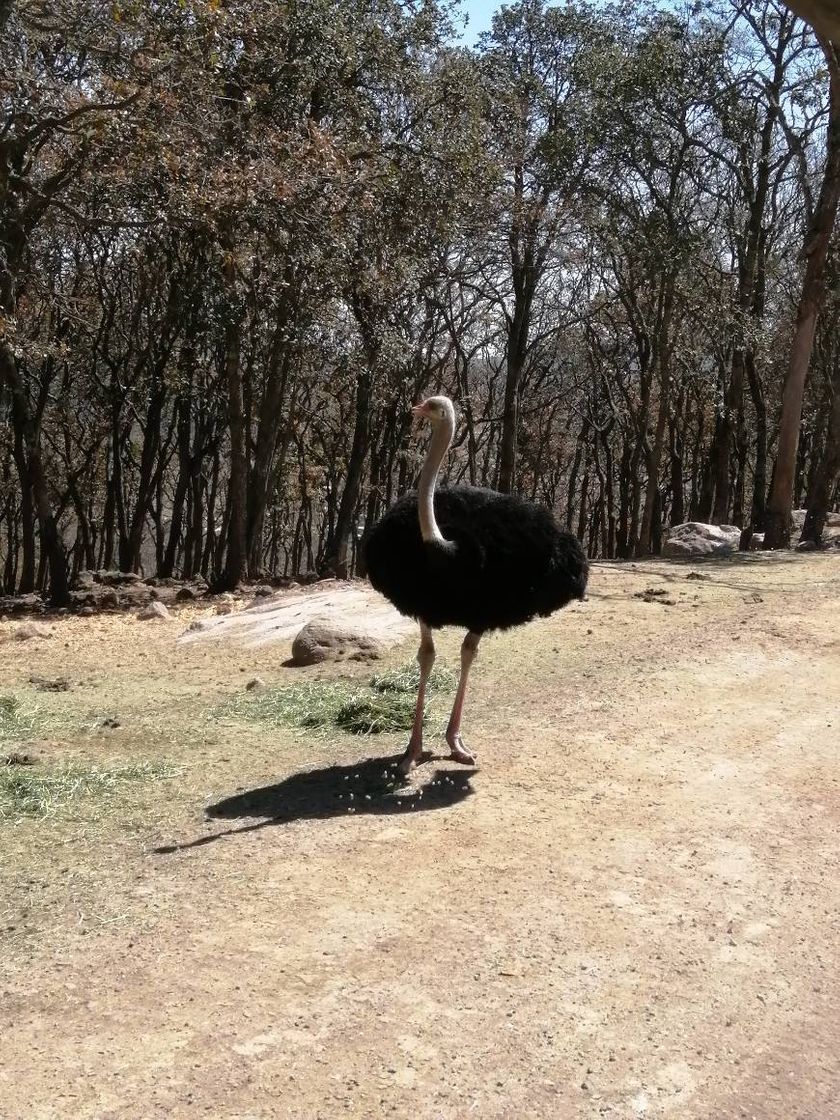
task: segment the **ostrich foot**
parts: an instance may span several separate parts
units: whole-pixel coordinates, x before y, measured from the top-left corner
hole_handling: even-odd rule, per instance
[[[450,749],[450,756],[452,760],[465,765],[475,765],[477,760],[475,754],[466,748],[460,733],[448,733],[446,739]]]
[[[415,745],[410,742],[401,758],[397,764],[397,770],[401,775],[406,776],[414,769],[422,763],[431,759],[431,753],[423,750],[422,745]]]

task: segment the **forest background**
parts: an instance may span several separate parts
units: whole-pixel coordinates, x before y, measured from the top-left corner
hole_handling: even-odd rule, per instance
[[[840,186],[840,69],[835,51],[781,3],[726,0],[689,4],[512,4],[468,47],[460,37],[459,9],[431,0],[164,0],[160,2],[0,1],[0,580],[5,593],[45,590],[60,605],[80,570],[111,568],[157,577],[206,578],[218,591],[251,580],[313,572],[353,575],[364,528],[415,481],[422,449],[408,409],[423,393],[446,392],[461,412],[448,478],[524,494],[551,507],[595,557],[625,558],[659,553],[666,528],[689,519],[741,527],[743,547],[765,529],[767,545],[789,544],[791,507],[807,507],[806,538],[819,541],[826,512],[840,500],[840,261],[831,234]]]

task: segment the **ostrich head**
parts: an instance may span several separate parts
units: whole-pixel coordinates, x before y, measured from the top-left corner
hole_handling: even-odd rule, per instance
[[[415,417],[428,420],[434,428],[441,426],[448,427],[453,433],[455,426],[455,410],[452,402],[448,397],[440,395],[430,397],[414,406],[411,411]]]

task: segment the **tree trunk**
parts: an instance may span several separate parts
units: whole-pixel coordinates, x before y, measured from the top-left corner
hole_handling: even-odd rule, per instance
[[[0,380],[6,384],[11,393],[13,422],[20,430],[28,462],[28,469],[39,523],[41,546],[41,558],[46,560],[49,570],[50,592],[50,604],[57,607],[70,605],[69,585],[65,552],[59,533],[49,496],[48,486],[42,463],[40,443],[25,388],[21,379],[13,352],[4,338],[0,337]]]
[[[517,295],[513,318],[509,327],[507,347],[507,364],[499,457],[498,490],[502,493],[511,493],[515,487],[519,420],[519,390],[527,352],[529,326],[530,298],[525,294]]]
[[[828,66],[830,82],[830,108],[827,132],[826,159],[820,196],[807,234],[805,252],[807,261],[789,361],[783,388],[778,450],[774,479],[766,516],[765,547],[775,549],[789,546],[795,470],[804,391],[813,345],[817,319],[823,300],[826,261],[840,198],[840,58],[835,47],[823,41],[822,45]]]
[[[270,494],[270,483],[274,476],[272,467],[283,417],[283,408],[287,390],[292,349],[289,343],[291,326],[290,322],[293,311],[291,294],[294,290],[294,272],[289,266],[284,275],[284,293],[274,326],[266,382],[259,413],[253,463],[248,483],[247,540],[249,575],[256,577],[261,566],[262,556],[262,536],[265,512]]]
[[[228,519],[225,564],[214,585],[215,592],[232,591],[240,584],[246,569],[247,464],[246,440],[241,348],[242,309],[234,305],[233,282],[233,264],[227,264],[226,269],[231,292],[225,336],[225,372],[227,391],[230,444],[230,462],[228,484]]]
[[[807,513],[801,536],[801,541],[811,541],[817,545],[821,544],[823,531],[831,500],[831,496],[840,474],[840,362],[834,365],[832,381],[833,398],[830,416],[828,421],[826,439],[812,482],[807,504]]]
[[[23,439],[23,433],[20,426],[15,424],[13,455],[20,483],[20,495],[22,563],[18,589],[19,593],[29,593],[35,589],[36,571],[36,521],[32,493],[32,480]]]
[[[634,553],[637,557],[649,554],[653,547],[653,530],[655,506],[659,498],[659,475],[670,403],[671,373],[670,330],[674,297],[674,285],[670,280],[665,295],[660,328],[658,332],[657,356],[660,373],[659,405],[653,445],[647,458],[648,480],[640,530]]]
[[[370,410],[372,387],[372,374],[366,366],[360,371],[357,382],[354,431],[346,479],[337,515],[335,528],[324,561],[324,569],[342,579],[348,577],[348,555],[353,516],[359,496],[365,460],[369,444]]]

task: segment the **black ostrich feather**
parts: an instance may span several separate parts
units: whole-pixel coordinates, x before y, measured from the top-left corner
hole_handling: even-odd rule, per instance
[[[438,488],[434,497],[435,514],[444,542],[424,542],[420,531],[417,494],[413,492],[400,499],[372,528],[363,543],[365,567],[373,587],[390,600],[402,614],[419,619],[432,628],[453,625],[478,633],[520,625],[538,616],[547,616],[585,594],[588,572],[586,555],[576,538],[558,526],[547,509],[526,500],[486,489],[457,486]]]

